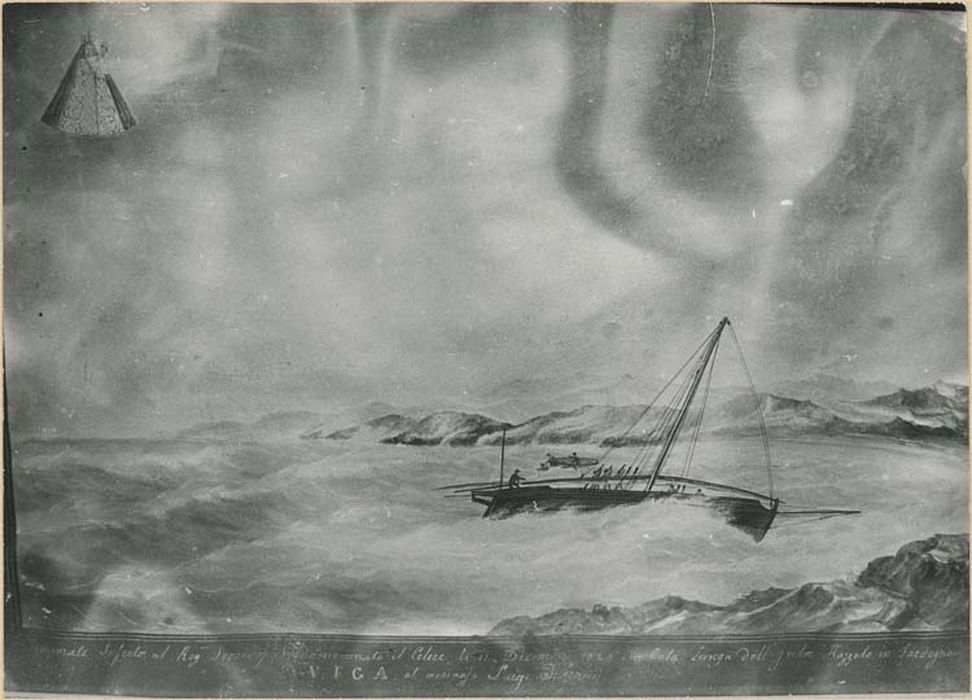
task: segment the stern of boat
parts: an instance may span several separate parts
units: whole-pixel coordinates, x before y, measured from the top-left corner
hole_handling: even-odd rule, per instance
[[[779,499],[771,499],[768,506],[758,499],[729,496],[710,497],[707,501],[710,506],[722,515],[729,524],[749,534],[756,542],[760,542],[765,536],[774,521],[778,511],[780,503]]]

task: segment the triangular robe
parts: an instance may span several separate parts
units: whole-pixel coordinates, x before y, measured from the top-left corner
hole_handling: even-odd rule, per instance
[[[135,120],[112,77],[102,71],[101,60],[107,53],[107,45],[97,46],[91,34],[85,36],[61,82],[59,87],[41,119],[45,124],[67,133],[91,136],[105,136],[119,134],[135,125]]]

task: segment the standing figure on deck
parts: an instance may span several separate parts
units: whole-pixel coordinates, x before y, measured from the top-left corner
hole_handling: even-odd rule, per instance
[[[508,482],[510,488],[519,488],[522,480],[519,469],[515,469],[511,475]]]

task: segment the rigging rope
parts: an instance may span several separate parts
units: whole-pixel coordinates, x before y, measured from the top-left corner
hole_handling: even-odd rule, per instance
[[[645,439],[624,475],[635,473],[648,465],[655,458],[657,449],[671,449],[668,438],[683,422],[695,396],[700,373],[706,373],[702,399],[681,473],[683,479],[688,473],[696,452],[711,386],[721,331],[724,327],[728,327],[747,380],[759,426],[763,449],[766,460],[769,496],[774,498],[771,451],[758,395],[747,363],[737,336],[731,323],[726,319],[725,325],[721,324],[711,331],[622,434],[607,440],[608,446],[598,460],[601,465],[613,450],[624,445],[627,437],[680,377],[673,395],[649,431],[645,431]],[[691,365],[691,371],[685,371]]]
[[[669,456],[682,428],[696,394],[704,373],[721,338],[721,334],[728,322],[728,318],[724,317],[717,326],[709,342],[705,347],[690,377],[687,393],[680,401],[678,410],[671,426],[667,431],[658,456],[654,461],[650,478],[645,488],[645,492],[651,491],[660,473],[665,461]]]
[[[683,371],[693,360],[710,340],[712,336],[716,331],[714,329],[670,378],[652,400],[648,403],[635,421],[618,437],[613,439],[607,450],[599,457],[599,462],[603,462],[606,457],[617,447],[621,445],[627,436],[647,414],[662,395],[680,375]]]
[[[711,385],[712,378],[717,356],[719,345],[717,344],[714,349],[709,363],[706,381],[701,401],[697,419],[692,436],[689,448],[680,476],[684,478],[688,475],[689,470],[694,457],[700,433]]]
[[[774,494],[773,485],[772,462],[770,446],[762,413],[757,392],[740,344],[730,321],[729,325],[730,333],[739,356],[748,381],[754,404],[755,411],[758,419],[764,450],[766,457],[766,465],[769,489],[769,494],[772,498]]]
[[[642,448],[636,458],[640,466],[645,466],[654,459],[656,448],[664,449],[665,440],[657,441],[658,436],[667,436],[674,428],[679,415],[684,408],[685,399],[690,390],[693,374],[698,370],[703,358],[701,355],[696,361],[695,367],[685,374],[671,401],[649,434],[649,440],[653,437],[657,439],[654,443],[649,442]]]

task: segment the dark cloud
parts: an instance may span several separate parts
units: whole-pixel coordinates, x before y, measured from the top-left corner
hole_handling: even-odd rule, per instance
[[[909,225],[914,212],[921,212],[919,228],[905,232],[926,248],[961,253],[964,267],[965,216],[958,213],[965,205],[961,149],[964,145],[965,72],[960,59],[962,47],[943,24],[920,15],[906,15],[889,26],[861,64],[856,78],[855,102],[846,134],[836,155],[800,195],[784,235],[782,263],[774,288],[785,310],[777,320],[788,329],[777,336],[794,358],[810,359],[829,351],[831,341],[858,329],[859,319],[883,292],[887,265],[886,251],[897,227]],[[926,189],[925,181],[930,176],[942,186],[935,191]]]
[[[739,89],[749,80],[739,56],[739,44],[747,35],[749,21],[747,9],[735,7],[727,10],[710,4],[685,6],[679,10],[659,47],[661,64],[657,81],[647,91],[643,128],[650,157],[660,162],[662,172],[689,194],[732,201],[751,195],[761,186],[763,160],[759,141]]]
[[[111,432],[157,430],[175,424],[295,408],[327,410],[377,398],[405,404],[452,401],[473,409],[494,383],[660,371],[720,315],[731,314],[761,354],[760,366],[785,374],[832,362],[837,349],[869,359],[868,373],[922,380],[925,371],[954,375],[964,363],[965,187],[964,35],[937,19],[895,12],[763,7],[600,5],[90,5],[5,5],[4,30],[5,322],[14,418],[23,431]],[[38,122],[85,30],[109,41],[114,76],[140,124],[116,140],[77,139]]]
[[[558,174],[567,193],[596,221],[609,230],[626,231],[635,220],[631,205],[615,187],[606,164],[602,163],[599,154],[601,118],[607,95],[608,54],[614,6],[584,3],[569,5],[567,22],[569,60],[568,98],[562,112],[556,160]]]
[[[424,73],[436,75],[455,74],[475,65],[491,61],[494,55],[509,50],[541,29],[541,22],[549,22],[552,7],[529,4],[512,6],[486,2],[455,5],[444,5],[434,8],[424,5],[396,8],[402,31],[396,45],[400,58],[411,68]]]

